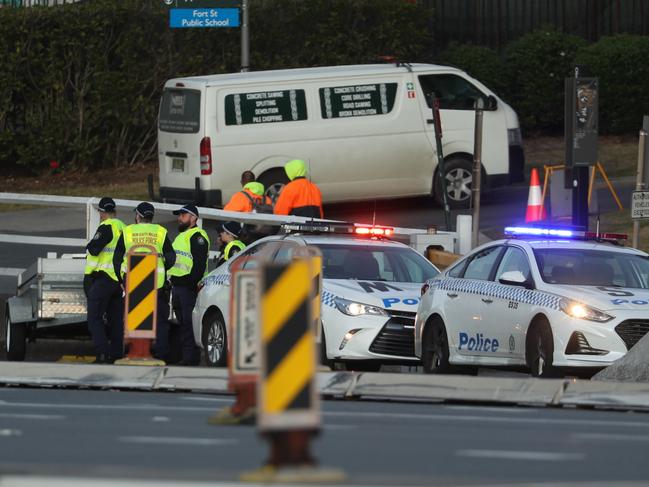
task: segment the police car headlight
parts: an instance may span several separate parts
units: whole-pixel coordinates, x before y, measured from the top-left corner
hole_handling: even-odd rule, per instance
[[[560,300],[560,307],[562,311],[571,317],[581,319],[603,323],[611,320],[613,317],[597,309],[578,302],[565,299]]]
[[[355,302],[341,298],[336,298],[335,301],[336,306],[340,312],[350,316],[357,316],[366,314],[373,315],[387,315],[384,309],[377,307],[368,305],[361,303]]]

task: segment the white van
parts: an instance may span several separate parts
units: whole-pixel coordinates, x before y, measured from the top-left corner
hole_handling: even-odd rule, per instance
[[[502,186],[523,180],[524,157],[518,119],[515,111],[481,83],[456,68],[426,64],[380,64],[293,69],[178,78],[167,81],[160,104],[158,127],[158,148],[160,179],[160,199],[169,202],[192,202],[207,206],[223,206],[240,187],[240,175],[245,170],[252,170],[266,187],[275,190],[287,181],[282,167],[289,160],[302,159],[308,162],[312,179],[321,189],[325,203],[434,194],[439,202],[436,147],[429,94],[433,91],[440,100],[443,135],[442,139],[449,201],[452,207],[467,207],[470,199],[474,129],[474,101],[481,96],[485,102],[483,141],[483,180],[486,187]]]

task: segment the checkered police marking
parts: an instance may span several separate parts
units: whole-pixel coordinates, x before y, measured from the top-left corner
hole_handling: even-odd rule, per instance
[[[467,279],[453,278],[447,278],[431,282],[431,284],[437,282],[435,288],[448,291],[456,291],[514,301],[550,309],[559,310],[561,297],[556,295],[540,291],[526,289],[519,286],[508,286],[490,281],[483,281]]]
[[[330,292],[323,290],[321,296],[321,301],[323,305],[330,307],[335,307],[335,301],[336,295]]]
[[[231,278],[230,274],[222,274],[220,275],[210,275],[203,279],[203,284],[205,287],[209,287],[217,285],[224,285],[229,283]]]

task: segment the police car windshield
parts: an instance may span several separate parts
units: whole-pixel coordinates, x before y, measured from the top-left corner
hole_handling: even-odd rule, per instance
[[[574,249],[534,249],[535,256],[542,278],[546,283],[557,284],[633,288],[649,289],[649,260],[645,257],[621,252]]]
[[[361,245],[320,244],[316,246],[322,251],[323,259],[323,279],[348,279],[396,282],[408,282],[421,283],[439,274],[435,267],[415,251],[407,248],[381,246]]]

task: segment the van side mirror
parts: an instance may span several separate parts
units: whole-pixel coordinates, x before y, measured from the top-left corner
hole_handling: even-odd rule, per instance
[[[485,103],[485,107],[484,109],[488,111],[493,111],[497,110],[498,106],[497,99],[492,95],[490,95],[486,98]]]
[[[508,272],[503,273],[499,279],[499,283],[507,285],[520,286],[530,288],[532,283],[524,276],[522,272],[516,270],[506,271]]]

